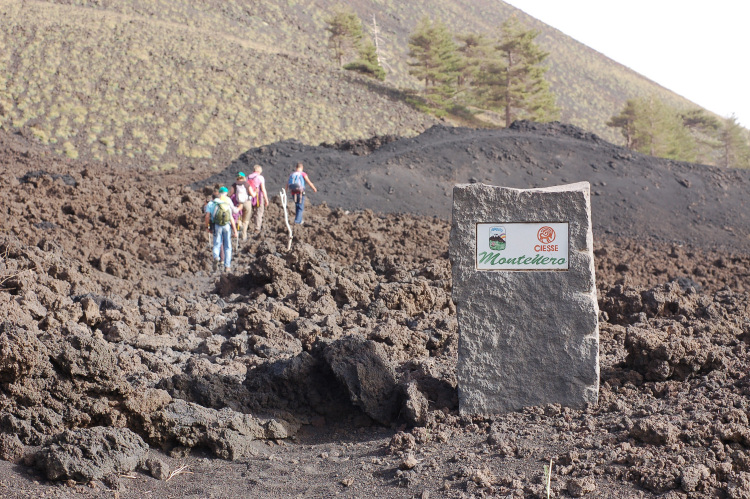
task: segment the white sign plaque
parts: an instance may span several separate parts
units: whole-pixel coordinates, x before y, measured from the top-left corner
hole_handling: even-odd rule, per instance
[[[481,271],[567,271],[569,267],[569,239],[568,222],[557,223],[505,223],[476,223],[476,270]]]

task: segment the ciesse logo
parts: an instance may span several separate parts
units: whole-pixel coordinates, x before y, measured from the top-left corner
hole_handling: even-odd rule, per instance
[[[537,235],[537,239],[543,244],[534,246],[534,250],[540,252],[555,252],[559,251],[558,244],[550,244],[556,239],[556,234],[553,228],[548,226],[543,226],[538,230]]]

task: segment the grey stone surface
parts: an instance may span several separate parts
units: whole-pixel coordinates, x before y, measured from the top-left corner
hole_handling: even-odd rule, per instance
[[[597,402],[599,381],[598,314],[594,270],[589,183],[583,182],[550,188],[522,190],[478,184],[458,185],[454,187],[450,254],[453,278],[453,299],[457,307],[459,342],[457,374],[460,412],[464,414],[490,414],[517,410],[524,407],[556,403],[571,407],[580,407]],[[500,223],[543,222],[569,222],[569,271],[476,271],[476,223]]]
[[[144,426],[151,439],[160,444],[165,449],[178,445],[186,448],[203,447],[211,450],[215,456],[223,459],[234,460],[246,458],[256,453],[254,442],[261,439],[286,439],[299,428],[296,424],[265,418],[257,418],[249,414],[239,413],[226,407],[219,410],[204,407],[194,403],[178,399],[156,412]]]
[[[419,390],[417,382],[411,381],[401,386],[403,402],[401,409],[401,413],[408,425],[413,427],[420,426],[425,426],[427,419],[427,415],[429,407],[429,402],[425,395]]]
[[[171,471],[169,465],[164,461],[155,457],[150,457],[145,460],[144,468],[150,473],[152,477],[158,480],[164,480],[168,479]]]
[[[136,469],[148,451],[148,445],[137,435],[126,428],[93,427],[88,429],[66,430],[46,444],[36,455],[37,466],[44,471],[50,480],[71,479],[82,482],[100,479],[111,474],[127,473]]]
[[[395,371],[383,347],[378,343],[357,335],[351,335],[332,342],[326,348],[323,355],[336,377],[347,389],[351,402],[362,409],[370,417],[383,424],[391,424],[399,409],[396,394],[397,387]]]

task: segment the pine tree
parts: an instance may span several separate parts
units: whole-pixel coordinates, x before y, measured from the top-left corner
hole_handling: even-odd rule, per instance
[[[356,71],[381,80],[385,80],[385,71],[379,62],[376,47],[372,42],[366,40],[361,19],[350,8],[338,7],[330,18],[326,19],[328,25],[326,29],[329,33],[329,45],[333,51],[337,60],[345,69]],[[353,62],[343,64],[347,59]]]
[[[348,64],[344,65],[344,69],[356,71],[380,80],[384,80],[386,75],[384,68],[380,65],[375,45],[371,42],[366,42],[361,45],[358,59]]]
[[[694,140],[696,152],[696,161],[706,164],[717,164],[718,152],[721,148],[721,144],[719,140],[719,132],[722,126],[719,120],[713,116],[708,115],[703,109],[694,109],[681,113],[680,116],[685,127],[689,132]]]
[[[333,51],[336,59],[341,67],[343,65],[346,57],[352,54],[358,53],[364,36],[363,32],[361,19],[349,8],[341,7],[337,7],[333,15],[326,20],[327,25],[326,29],[329,33],[329,46]]]
[[[633,99],[629,99],[626,103],[624,108],[619,115],[614,116],[605,124],[608,126],[621,129],[621,132],[626,141],[626,146],[628,149],[637,150],[636,140],[637,132],[637,122],[640,111],[638,108],[639,102]]]
[[[720,158],[720,165],[726,167],[750,168],[750,145],[748,142],[748,132],[739,124],[735,115],[731,115],[730,117],[725,119],[719,135],[720,141],[722,146]]]
[[[409,63],[411,67],[410,74],[425,82],[426,93],[441,100],[450,98],[455,92],[460,68],[460,57],[452,35],[445,24],[439,21],[433,21],[425,16],[419,23],[409,39],[409,56],[414,60]]]
[[[620,113],[614,116],[607,122],[608,126],[620,128],[625,139],[627,147],[636,151],[654,156],[692,162],[698,161],[728,167],[750,168],[750,138],[747,131],[737,121],[734,115],[722,122],[700,110],[680,111],[665,104],[653,96],[628,100]]]
[[[675,109],[668,106],[653,96],[646,98],[631,99],[627,101],[623,110],[619,115],[613,116],[606,125],[621,128],[629,148],[645,154],[684,161],[696,161],[696,142],[685,125],[681,114]]]
[[[503,109],[507,127],[515,118],[521,118],[539,121],[550,121],[557,118],[560,110],[556,107],[554,97],[545,78],[547,68],[544,63],[549,54],[542,49],[534,42],[540,31],[526,29],[514,18],[510,18],[503,23],[501,33],[494,56],[487,59],[483,64],[478,94],[481,101],[490,108]]]
[[[493,48],[491,40],[483,34],[469,33],[460,35],[457,37],[462,44],[458,48],[458,52],[461,56],[459,67],[458,87],[472,88],[479,79],[483,63],[492,57]]]

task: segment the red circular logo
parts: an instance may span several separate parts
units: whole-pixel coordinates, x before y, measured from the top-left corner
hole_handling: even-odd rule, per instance
[[[556,236],[554,229],[548,226],[542,226],[537,233],[537,237],[540,242],[544,244],[549,244],[555,240]]]

